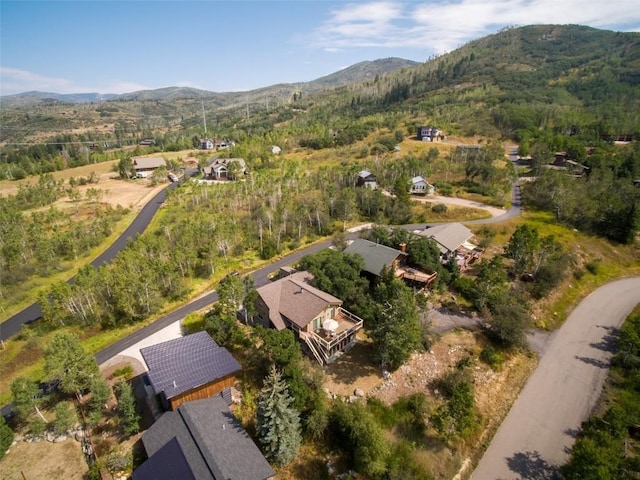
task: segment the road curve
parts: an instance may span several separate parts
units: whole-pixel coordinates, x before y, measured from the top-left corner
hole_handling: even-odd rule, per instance
[[[130,238],[134,238],[145,230],[161,205],[166,200],[167,188],[163,188],[144,206],[134,220],[118,239],[112,244],[99,256],[95,260],[90,263],[97,268],[106,262],[110,262],[116,255],[121,250],[125,248]],[[20,332],[22,325],[31,323],[42,317],[42,313],[39,301],[35,302],[0,324],[0,341],[6,340]],[[176,188],[176,184],[171,183],[168,188]],[[72,283],[73,277],[67,282]]]
[[[532,375],[497,432],[471,478],[475,480],[550,479],[558,479],[558,467],[567,462],[569,452],[582,423],[591,413],[600,396],[615,346],[615,339],[618,328],[634,307],[640,303],[640,276],[614,281],[595,290],[577,306],[555,336],[541,359],[538,367]]]

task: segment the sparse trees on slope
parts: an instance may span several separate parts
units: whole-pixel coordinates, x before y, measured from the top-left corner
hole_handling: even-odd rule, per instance
[[[265,384],[258,397],[257,422],[256,428],[259,442],[262,446],[267,458],[279,465],[285,465],[295,458],[302,440],[300,430],[299,414],[291,407],[293,400],[289,394],[286,384],[276,368],[272,366],[270,373],[265,380]]]

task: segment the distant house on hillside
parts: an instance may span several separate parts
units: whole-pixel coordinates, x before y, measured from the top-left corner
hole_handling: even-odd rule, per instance
[[[359,172],[356,185],[359,186],[364,186],[373,189],[377,189],[377,181],[375,176],[370,172],[366,170],[361,170],[363,171]]]
[[[569,174],[575,176],[584,176],[590,168],[575,161],[570,159],[568,152],[556,152],[555,155],[554,161],[551,165],[547,166],[552,169],[565,171]]]
[[[415,176],[410,181],[410,194],[427,195],[433,195],[435,191],[435,187],[427,182],[424,178],[420,176]]]
[[[293,273],[262,287],[257,289],[258,297],[256,303],[257,318],[264,326],[282,330],[286,328],[292,330],[308,354],[314,358],[322,365],[330,363],[356,343],[356,332],[362,327],[364,321],[341,307],[343,301],[312,286],[309,282],[313,277],[309,272],[303,271]]]
[[[417,140],[425,142],[434,142],[440,140],[444,140],[445,137],[437,127],[431,126],[421,126],[417,128]]]
[[[200,142],[200,149],[207,150],[211,150],[216,148],[215,142],[211,139],[201,139]]]
[[[152,387],[165,409],[174,410],[185,401],[207,398],[218,395],[224,395],[230,404],[230,388],[235,384],[235,373],[241,369],[240,365],[226,349],[217,345],[215,341],[205,332],[197,333],[140,349],[142,356],[148,368],[148,376]]]
[[[142,443],[149,458],[133,472],[132,480],[266,480],[272,478],[275,473],[256,445],[222,399],[216,397],[183,403],[174,411],[164,413],[142,436]]]
[[[227,158],[223,159],[216,156],[208,159],[206,166],[202,168],[202,173],[205,180],[236,180],[246,174],[246,164],[243,158]]]

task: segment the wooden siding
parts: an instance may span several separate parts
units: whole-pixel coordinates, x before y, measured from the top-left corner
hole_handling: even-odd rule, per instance
[[[224,389],[232,387],[235,383],[235,375],[232,374],[197,388],[190,390],[170,399],[169,401],[171,410],[175,410],[184,402],[213,397],[223,391]]]

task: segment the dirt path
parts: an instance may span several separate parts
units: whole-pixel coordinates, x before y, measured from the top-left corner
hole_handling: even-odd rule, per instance
[[[538,366],[495,436],[472,476],[473,480],[518,479],[542,478],[549,479],[558,478],[558,466],[565,464],[582,421],[588,417],[600,396],[608,371],[615,344],[615,337],[617,330],[631,310],[640,302],[640,276],[611,282],[599,288],[580,303],[551,341]]]
[[[429,197],[419,198],[412,197],[412,200],[422,203],[435,203],[433,204],[441,203],[480,209],[489,212],[494,217],[500,216],[506,213],[505,209],[494,207],[478,202],[455,197],[448,197],[436,195],[428,196]]]

